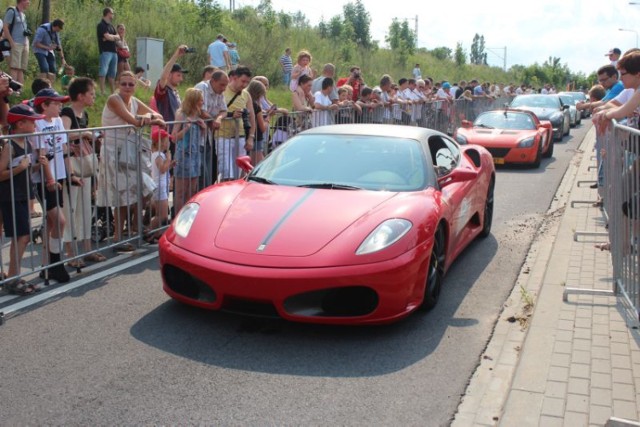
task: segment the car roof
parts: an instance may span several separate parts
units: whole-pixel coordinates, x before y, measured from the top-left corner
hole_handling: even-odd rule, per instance
[[[334,135],[375,136],[415,139],[418,140],[433,135],[445,135],[440,132],[431,129],[413,126],[397,125],[367,124],[340,124],[338,125],[332,125],[316,127],[302,132],[297,135],[330,134]]]

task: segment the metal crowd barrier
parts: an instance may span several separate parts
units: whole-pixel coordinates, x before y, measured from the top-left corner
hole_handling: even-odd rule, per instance
[[[30,187],[29,197],[35,196],[41,208],[29,209],[29,242],[22,258],[20,248],[15,245],[11,248],[11,239],[0,233],[0,284],[19,278],[32,279],[37,274],[50,268],[70,262],[74,264],[90,256],[112,250],[123,252],[123,245],[130,244],[136,249],[145,242],[154,243],[180,209],[193,194],[211,184],[241,178],[241,172],[235,162],[236,157],[246,154],[242,119],[223,119],[222,129],[214,129],[208,124],[187,142],[182,138],[171,143],[170,150],[174,165],[166,172],[154,173],[154,164],[163,149],[151,146],[149,128],[139,129],[132,126],[105,127],[24,135],[32,142],[65,134],[71,139],[81,132],[90,132],[92,136],[89,145],[95,156],[93,169],[81,176],[83,186],[73,186],[64,180],[60,182],[62,189],[62,201],[66,225],[53,223],[54,231],[47,228],[47,208],[41,187],[39,192]],[[256,146],[264,156],[297,134],[312,127],[330,124],[367,123],[400,124],[433,128],[451,134],[463,119],[473,119],[479,112],[503,105],[503,100],[477,99],[473,101],[459,100],[454,102],[432,101],[417,105],[365,108],[361,111],[353,107],[329,111],[294,112],[271,117],[261,145],[256,140]],[[61,243],[60,260],[52,262],[47,255],[49,234],[59,236]],[[11,255],[21,259],[19,271],[8,278],[7,269]],[[198,123],[168,122],[169,127],[191,125],[199,128]],[[17,215],[12,191],[13,216]],[[84,267],[79,265],[74,267],[79,274]],[[11,137],[3,136],[0,141],[8,141]],[[41,211],[42,217],[31,217]],[[13,177],[9,179],[13,189]]]
[[[640,267],[639,263],[640,233],[640,131],[615,123],[602,137],[603,146],[606,152],[602,159],[604,170],[604,186],[602,190],[604,216],[607,222],[607,227],[613,271],[613,280],[611,290],[565,288],[563,297],[566,302],[568,294],[616,295],[620,293],[628,305],[635,311],[636,319],[640,321]]]

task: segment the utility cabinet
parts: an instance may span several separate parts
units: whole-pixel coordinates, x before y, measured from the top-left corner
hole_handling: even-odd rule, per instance
[[[137,65],[145,69],[145,77],[151,81],[151,87],[154,88],[162,73],[164,65],[163,52],[164,40],[144,37],[138,37],[136,40],[136,51]]]

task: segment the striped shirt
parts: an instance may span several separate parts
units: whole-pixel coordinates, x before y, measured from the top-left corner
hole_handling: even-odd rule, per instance
[[[283,72],[287,73],[291,72],[293,68],[292,59],[290,55],[284,54],[280,57],[279,61],[283,68]]]

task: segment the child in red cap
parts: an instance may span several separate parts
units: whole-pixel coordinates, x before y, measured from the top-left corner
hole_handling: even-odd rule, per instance
[[[150,228],[154,230],[164,225],[168,224],[168,204],[169,182],[169,170],[177,163],[172,159],[169,147],[170,143],[169,134],[165,130],[155,127],[152,132],[152,153],[151,157],[152,169],[152,179],[157,186],[153,193],[152,199],[155,215],[151,218]],[[152,232],[144,238],[149,243],[156,244],[160,233]]]

